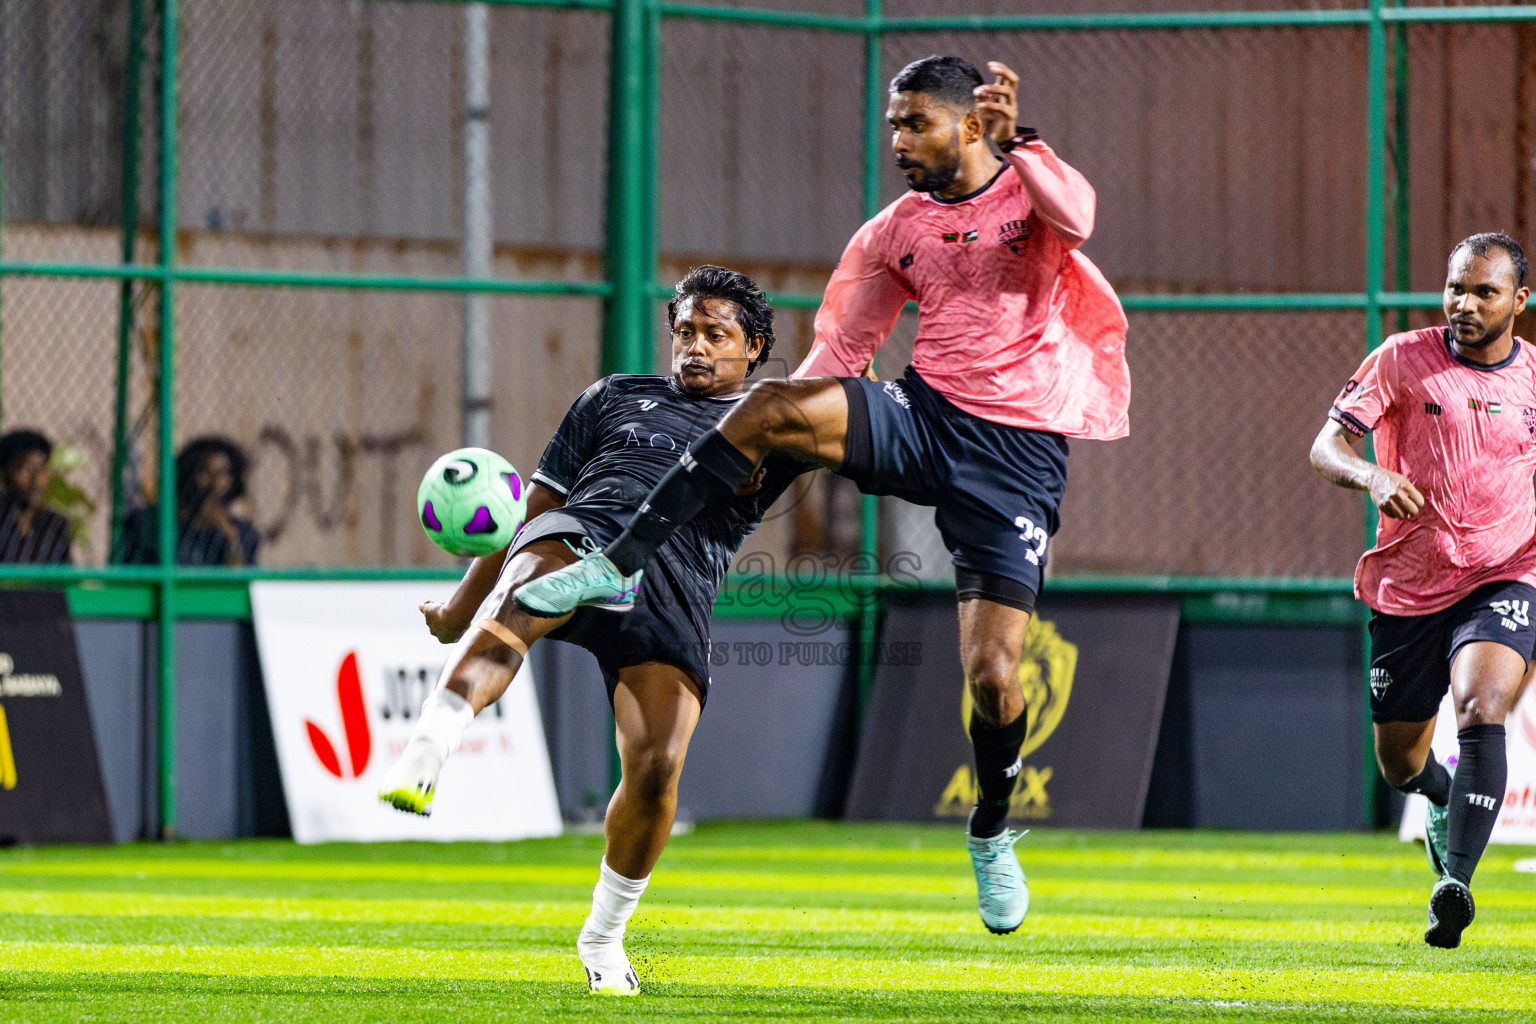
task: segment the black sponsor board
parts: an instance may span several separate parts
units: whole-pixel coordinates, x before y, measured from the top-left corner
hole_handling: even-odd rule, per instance
[[[1030,722],[1009,817],[1016,823],[1076,827],[1135,828],[1141,823],[1179,622],[1178,599],[1134,596],[1047,595],[1032,619],[1019,672]],[[959,658],[957,613],[953,595],[924,597],[889,612],[882,635],[920,644],[920,663],[878,666],[846,811],[854,819],[963,822],[975,801],[973,757],[966,729],[971,710]]]
[[[0,842],[38,843],[110,841],[111,833],[106,799],[73,628],[62,592],[0,591]]]

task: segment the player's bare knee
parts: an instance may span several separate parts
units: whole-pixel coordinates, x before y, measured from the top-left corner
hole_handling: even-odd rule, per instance
[[[967,665],[966,676],[975,711],[983,721],[990,725],[996,726],[1004,724],[1003,717],[1011,695],[1018,685],[1014,670],[1014,665],[1001,658],[975,659]]]
[[[1458,728],[1463,729],[1478,725],[1503,724],[1510,709],[1505,694],[1496,687],[1485,690],[1477,690],[1453,698]]]
[[[625,760],[624,775],[626,786],[630,788],[633,795],[647,805],[661,804],[674,793],[682,765],[682,756],[678,751],[666,746],[645,748]]]
[[[1383,757],[1382,752],[1378,751],[1377,757],[1379,770],[1383,779],[1389,786],[1396,787],[1404,785],[1416,777],[1422,770],[1422,764],[1415,768],[1405,760],[1397,757]]]
[[[1385,742],[1378,736],[1375,746],[1375,752],[1379,770],[1383,780],[1393,787],[1402,786],[1416,777],[1423,769],[1428,756],[1426,750],[1423,757],[1415,758],[1417,751],[1410,749],[1406,750]]]

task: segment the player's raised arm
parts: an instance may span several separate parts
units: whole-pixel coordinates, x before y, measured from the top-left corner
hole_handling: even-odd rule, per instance
[[[1399,519],[1413,518],[1421,511],[1425,500],[1421,492],[1407,477],[1370,462],[1358,454],[1352,445],[1362,439],[1337,420],[1329,419],[1313,442],[1310,455],[1311,465],[1330,482],[1343,487],[1367,491],[1383,515]]]
[[[1426,503],[1424,497],[1415,484],[1399,473],[1365,459],[1352,448],[1397,407],[1399,361],[1390,339],[1387,344],[1370,353],[1336,398],[1326,423],[1312,445],[1310,459],[1314,468],[1335,485],[1369,492],[1373,501],[1385,516],[1396,520],[1416,517]]]
[[[1018,75],[1001,62],[993,61],[986,65],[996,81],[976,88],[976,109],[984,124],[989,138],[1014,168],[1024,186],[1035,212],[1070,249],[1082,244],[1093,232],[1097,195],[1084,176],[1059,158],[1032,129],[1017,128],[1018,112],[1017,97]]]
[[[830,280],[814,322],[815,338],[811,351],[792,376],[797,378],[827,376],[861,376],[869,367],[876,352],[892,330],[906,301],[914,296],[908,288],[893,276],[881,252],[881,230],[887,221],[887,214],[882,214],[865,224],[849,243]]]

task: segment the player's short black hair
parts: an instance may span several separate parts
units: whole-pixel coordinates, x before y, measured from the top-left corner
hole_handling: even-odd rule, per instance
[[[890,92],[919,92],[954,107],[967,110],[975,108],[975,89],[984,83],[980,73],[972,64],[960,57],[931,55],[910,63],[894,76],[890,84]]]
[[[1469,250],[1475,255],[1486,258],[1492,249],[1497,248],[1504,250],[1509,257],[1517,273],[1517,290],[1525,284],[1528,268],[1527,258],[1520,244],[1511,237],[1501,232],[1485,232],[1472,235],[1464,239],[1454,247],[1448,259],[1454,259],[1455,255],[1464,248]]]
[[[669,330],[675,326],[677,311],[684,301],[715,299],[730,301],[737,306],[736,319],[748,340],[756,336],[763,337],[763,346],[757,358],[747,366],[748,376],[768,358],[774,344],[773,310],[767,298],[754,281],[741,273],[715,265],[694,266],[677,284],[667,308],[667,319]]]
[[[8,473],[25,456],[34,452],[41,453],[45,459],[51,458],[53,446],[47,437],[41,433],[30,429],[17,429],[0,436],[0,473]]]
[[[222,454],[229,460],[232,478],[231,490],[224,498],[233,502],[246,494],[249,461],[243,450],[233,441],[223,436],[209,435],[196,438],[186,444],[177,455],[176,470],[179,507],[185,508],[199,504],[203,496],[197,489],[193,479],[204,460],[213,455]]]

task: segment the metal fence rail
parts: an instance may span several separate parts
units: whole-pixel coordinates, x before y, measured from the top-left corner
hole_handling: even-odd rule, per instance
[[[1135,313],[1287,313],[1333,311],[1359,315],[1367,346],[1381,338],[1387,313],[1438,307],[1438,293],[1409,290],[1408,245],[1407,32],[1447,26],[1536,22],[1536,5],[1412,6],[1375,0],[1345,9],[1186,12],[1046,13],[1024,15],[892,16],[882,11],[882,0],[863,0],[863,13],[824,14],[645,0],[485,0],[490,6],[606,14],[609,72],[605,208],[600,277],[495,277],[282,269],[183,259],[178,251],[182,95],[182,13],[190,0],[129,0],[126,28],[122,208],[104,221],[122,225],[117,261],[56,258],[14,260],[0,249],[0,285],[21,280],[95,282],[117,286],[116,420],[113,433],[113,510],[120,510],[131,357],[142,361],[146,409],[153,412],[158,494],[177,495],[174,447],[180,432],[177,330],[190,298],[214,286],[601,300],[603,307],[602,372],[648,372],[653,359],[648,327],[656,300],[671,291],[660,275],[658,231],[662,57],[666,24],[703,23],[854,36],[863,51],[861,207],[866,218],[880,207],[886,65],[893,41],[939,33],[1135,33],[1342,30],[1363,34],[1365,47],[1364,251],[1356,288],[1347,291],[1172,294],[1144,291],[1122,295],[1126,309]],[[159,736],[173,736],[174,625],[183,618],[241,612],[240,592],[249,580],[275,578],[380,579],[454,576],[453,568],[202,569],[175,564],[177,513],[171,501],[158,505],[158,564],[55,567],[0,565],[0,584],[70,585],[78,606],[101,614],[152,615],[159,628]],[[1337,618],[1350,585],[1341,577],[1240,577],[1106,574],[1055,578],[1054,589],[1176,592],[1207,601],[1226,593],[1235,615],[1273,600],[1279,617]],[[160,805],[164,830],[175,829],[175,769],[170,742],[160,743]],[[867,641],[876,627],[883,583],[864,586],[850,610]],[[860,552],[878,553],[878,507],[873,498],[862,499]],[[821,296],[791,289],[773,297],[785,310],[814,309]],[[0,221],[4,216],[5,177],[16,180],[15,154],[0,152]],[[1368,506],[1364,526],[1372,536],[1375,522]],[[461,0],[433,0],[431,6],[453,7]],[[397,0],[370,0],[382,8]]]

